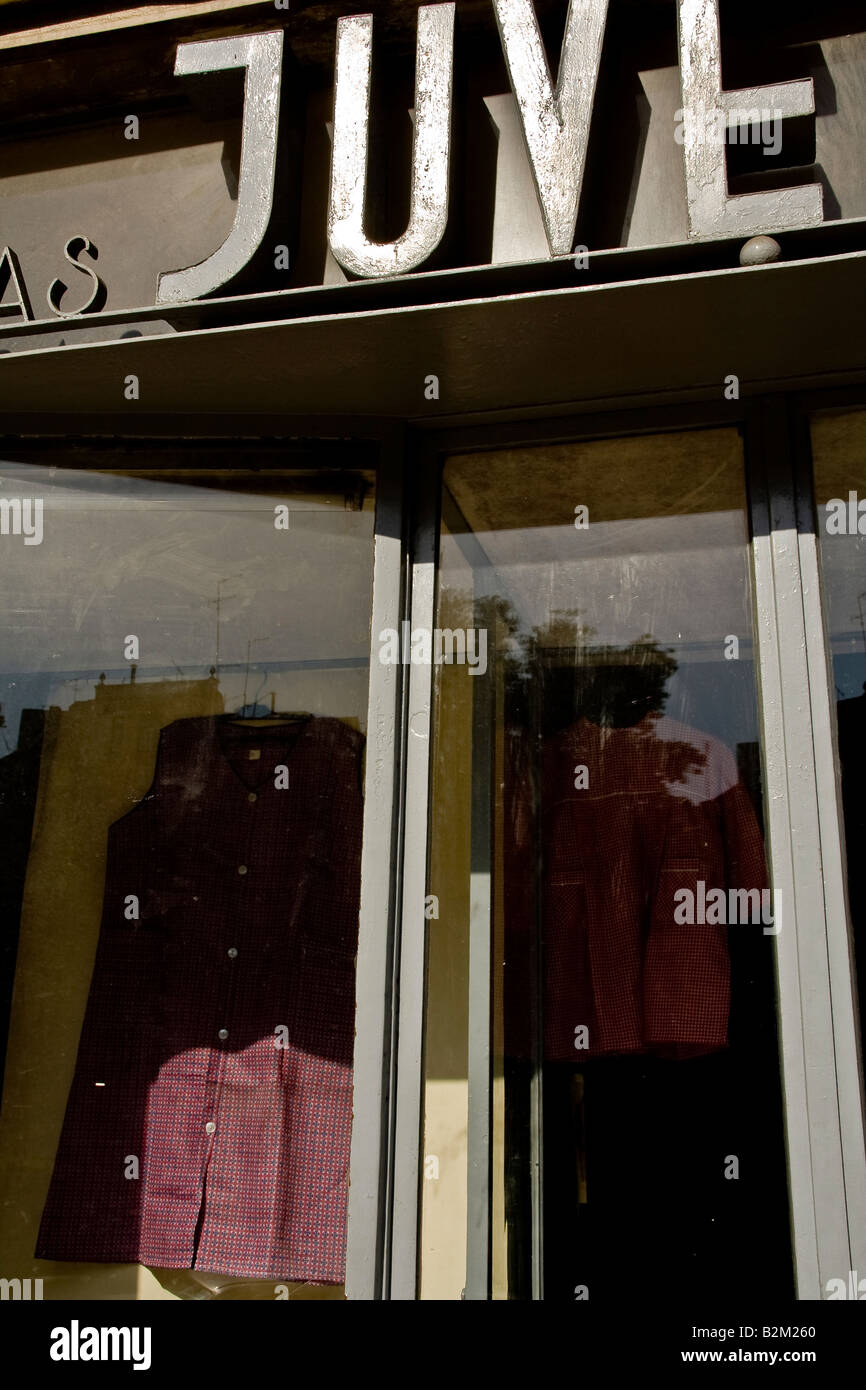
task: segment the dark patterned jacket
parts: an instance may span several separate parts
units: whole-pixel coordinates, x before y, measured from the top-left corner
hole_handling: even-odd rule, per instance
[[[222,716],[178,720],[162,730],[153,783],[143,801],[110,828],[103,919],[77,1062],[36,1251],[46,1259],[123,1262],[337,1284],[343,1280],[351,1112],[355,958],[358,926],[362,817],[361,736],[336,719],[310,718],[298,727],[235,725]]]

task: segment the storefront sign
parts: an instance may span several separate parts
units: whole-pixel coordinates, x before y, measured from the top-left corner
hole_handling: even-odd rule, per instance
[[[351,275],[369,279],[403,275],[423,265],[442,241],[448,218],[454,48],[455,4],[451,0],[418,8],[409,216],[404,232],[392,241],[373,242],[366,229],[373,25],[372,15],[345,16],[337,21],[331,166],[327,221],[328,249],[338,265]],[[815,113],[812,78],[735,91],[722,91],[718,0],[677,0],[682,105],[670,136],[682,150],[690,238],[754,235],[822,222],[822,188],[816,184],[729,196],[725,140],[743,143],[762,129],[772,134],[772,153],[778,153],[782,119]],[[552,80],[532,0],[491,0],[550,258],[572,255],[608,9],[607,0],[570,0],[555,86]],[[166,305],[192,301],[229,287],[264,241],[274,212],[283,56],[283,30],[180,43],[174,69],[177,79],[242,68],[245,78],[240,167],[234,223],[222,244],[201,262],[159,273],[154,302]],[[96,312],[105,294],[91,263],[97,253],[84,235],[67,242],[66,259],[91,278],[91,297],[84,305],[57,280],[48,292],[49,309],[60,318]],[[25,319],[34,318],[11,248],[0,249],[0,274]]]
[[[409,225],[398,239],[384,243],[371,242],[364,229],[373,23],[372,15],[342,17],[337,26],[333,144],[327,238],[333,258],[348,272],[367,278],[408,273],[424,263],[440,242],[447,220],[455,4],[443,3],[419,8]],[[551,256],[568,255],[572,249],[607,12],[607,0],[570,0],[556,86],[552,83],[532,0],[492,0]],[[177,74],[246,67],[246,87],[242,159],[236,222],[224,244],[201,264],[160,275],[157,302],[164,303],[192,299],[220,288],[241,270],[262,239],[270,217],[275,175],[282,42],[281,31],[245,37],[180,45],[176,65]],[[694,122],[686,121],[683,142],[691,236],[750,235],[822,221],[822,190],[817,185],[728,197],[724,146],[702,140]],[[732,92],[722,91],[718,0],[679,0],[678,11],[683,110],[713,109],[730,130],[760,122],[769,109],[782,118],[815,112],[812,79]]]

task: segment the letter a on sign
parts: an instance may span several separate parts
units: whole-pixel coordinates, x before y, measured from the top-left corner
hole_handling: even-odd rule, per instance
[[[532,0],[493,0],[510,81],[516,98],[551,255],[571,253],[585,165],[589,131],[607,13],[607,0],[570,0],[556,86],[552,82]]]

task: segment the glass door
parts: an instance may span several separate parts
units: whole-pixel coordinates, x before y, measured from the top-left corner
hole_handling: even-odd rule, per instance
[[[776,1001],[776,947],[786,910],[769,874],[763,834],[762,759],[743,443],[738,429],[714,429],[451,455],[442,470],[438,587],[432,629],[411,635],[432,665],[434,708],[427,911],[427,1004],[424,1061],[419,1291],[421,1298],[541,1298],[614,1304],[639,1281],[642,1299],[667,1301],[689,1287],[715,1299],[731,1289],[794,1297]]]

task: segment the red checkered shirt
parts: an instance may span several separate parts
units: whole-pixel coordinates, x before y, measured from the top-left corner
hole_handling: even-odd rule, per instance
[[[103,918],[78,1057],[36,1251],[42,1259],[133,1262],[168,1268],[196,1268],[240,1276],[332,1283],[343,1281],[351,1110],[355,956],[357,945],[362,817],[361,736],[336,719],[310,718],[300,729],[232,724],[223,716],[179,720],[162,730],[153,784],[145,799],[110,828]]]
[[[702,890],[765,889],[767,881],[762,838],[750,800],[729,749],[717,739],[656,713],[632,727],[604,729],[584,719],[546,741],[541,760],[540,792],[533,794],[535,779],[528,771],[516,778],[510,816],[506,940],[507,1051],[513,1056],[530,1055],[526,985],[530,977],[531,925],[534,918],[535,803],[539,802],[544,1055],[546,1059],[579,1061],[605,1055],[651,1052],[676,1058],[697,1055],[726,1046],[730,996],[728,931],[763,932],[760,923],[677,922],[678,891],[693,893],[697,917]]]

